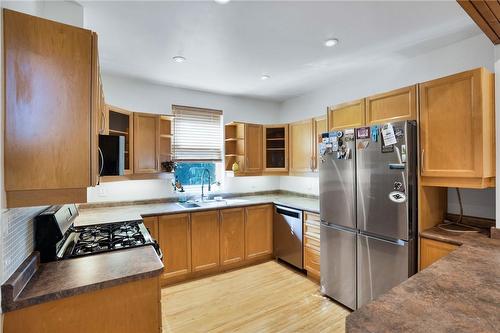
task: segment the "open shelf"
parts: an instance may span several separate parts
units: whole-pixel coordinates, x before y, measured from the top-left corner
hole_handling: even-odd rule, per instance
[[[232,171],[232,165],[237,161],[240,166],[240,170],[243,170],[243,163],[245,159],[245,123],[232,123],[225,125],[224,143],[225,153],[225,171]]]
[[[265,139],[264,146],[265,170],[271,172],[275,171],[280,172],[287,171],[288,166],[287,161],[287,149],[288,145],[287,140],[288,129],[287,125],[274,125],[265,127],[264,132]]]

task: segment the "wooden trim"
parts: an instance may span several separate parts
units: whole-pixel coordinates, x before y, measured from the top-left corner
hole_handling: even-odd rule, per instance
[[[473,178],[451,177],[441,176],[443,177],[429,177],[421,176],[421,185],[424,186],[447,187],[455,187],[479,189],[483,189],[493,187],[495,187],[495,178],[481,178],[477,177]]]
[[[182,111],[180,110],[190,111],[205,112],[209,112],[215,114],[220,115],[224,114],[222,110],[205,108],[187,106],[177,105],[172,104],[172,112],[174,113],[173,117],[175,117],[175,113],[177,110]]]
[[[90,119],[91,123],[90,130],[90,169],[90,186],[96,186],[99,175],[99,160],[98,156],[99,134],[99,128],[98,130],[99,123],[98,119],[100,110],[99,111],[100,95],[99,74],[98,51],[98,38],[97,34],[93,32],[92,35],[91,77],[91,112]]]
[[[11,191],[6,192],[7,208],[47,205],[74,203],[87,203],[87,188],[77,188],[75,189],[47,189],[33,190]]]
[[[475,1],[467,0],[457,0],[457,2],[494,44],[500,44],[500,30],[498,2],[497,1],[473,0]]]

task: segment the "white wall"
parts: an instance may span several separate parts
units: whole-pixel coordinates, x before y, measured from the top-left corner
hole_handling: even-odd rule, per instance
[[[104,94],[107,103],[133,111],[164,114],[171,113],[171,108],[173,104],[207,108],[219,109],[223,110],[224,124],[233,121],[240,121],[262,123],[278,123],[280,103],[247,98],[216,94],[156,84],[131,78],[103,73],[103,80]],[[164,179],[160,180],[144,180],[104,183],[94,188],[87,188],[88,202],[101,202],[158,199],[176,196],[171,187],[171,179]],[[222,186],[218,191],[239,193],[274,190],[279,189],[279,177],[270,176],[266,177],[227,177],[221,176]]]
[[[481,34],[410,59],[393,63],[389,66],[375,68],[370,71],[353,73],[349,79],[329,85],[301,96],[287,100],[282,105],[280,116],[280,122],[289,122],[325,114],[327,107],[382,92],[456,73],[461,71],[483,66],[493,71],[495,62],[493,45],[487,37]],[[465,214],[490,218],[495,218],[495,190],[462,190]],[[319,194],[318,180],[310,177],[280,177],[280,188],[284,190],[298,191],[310,194]],[[456,196],[454,192],[450,192],[448,205],[450,212],[456,212]],[[500,117],[497,115],[497,132],[500,127],[498,123]],[[498,72],[500,67],[500,59],[496,64]],[[499,85],[497,75],[497,90]],[[496,103],[498,109],[500,103]]]
[[[173,104],[216,109],[223,109],[224,122],[241,121],[263,123],[276,123],[279,118],[280,103],[247,98],[209,93],[205,92],[162,85],[135,79],[103,73],[102,77],[106,103],[134,111],[160,114],[171,113],[171,107]]]

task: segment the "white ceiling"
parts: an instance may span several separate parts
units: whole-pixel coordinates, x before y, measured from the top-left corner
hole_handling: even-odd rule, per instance
[[[104,72],[130,76],[158,83],[218,93],[256,97],[279,101],[305,93],[326,83],[341,79],[353,72],[416,56],[427,51],[481,33],[455,1],[375,2],[293,1],[232,1],[224,6],[211,1],[83,1],[85,27],[98,32],[101,65]],[[323,47],[323,40],[335,36],[341,40],[337,46],[330,48]],[[174,63],[171,58],[179,54],[187,58],[186,63]],[[265,72],[272,78],[263,82],[260,78]]]

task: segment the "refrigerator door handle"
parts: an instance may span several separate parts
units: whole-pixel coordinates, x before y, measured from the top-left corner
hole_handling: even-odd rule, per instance
[[[357,234],[357,232],[356,230],[341,226],[333,224],[324,221],[320,221],[322,222],[320,223],[326,227],[337,230],[342,231],[348,232],[353,234]]]
[[[369,234],[362,232],[360,232],[360,235],[362,235],[368,238],[376,239],[376,240],[384,242],[395,245],[402,246],[406,246],[406,245],[408,242],[404,240],[399,239],[395,240],[391,240],[380,238],[380,237]]]

